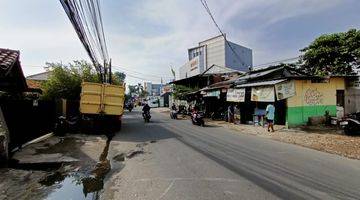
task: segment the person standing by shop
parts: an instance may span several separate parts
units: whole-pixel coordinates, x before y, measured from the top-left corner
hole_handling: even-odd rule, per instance
[[[270,132],[270,127],[273,133],[274,131],[274,123],[275,109],[274,105],[271,103],[267,105],[266,110],[266,118],[268,125],[268,132]]]
[[[228,122],[230,123],[234,123],[234,106],[233,105],[229,105],[228,110]]]

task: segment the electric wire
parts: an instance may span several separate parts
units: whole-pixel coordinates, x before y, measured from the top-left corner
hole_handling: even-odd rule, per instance
[[[109,82],[111,76],[106,72],[111,72],[110,67],[110,61],[106,41],[101,13],[100,4],[99,0],[60,0],[61,5],[63,6],[64,10],[73,26],[77,34],[92,62],[103,83],[104,82]]]
[[[244,66],[244,63],[241,58],[230,43],[226,38],[226,35],[225,35],[216,21],[212,13],[211,12],[210,8],[209,8],[206,0],[200,0],[201,3],[208,14],[216,27],[217,28],[224,39],[226,43],[230,49],[236,57],[240,63],[242,63]]]

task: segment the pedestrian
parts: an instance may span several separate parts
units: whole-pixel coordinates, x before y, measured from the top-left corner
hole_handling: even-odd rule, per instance
[[[234,123],[236,124],[240,124],[241,122],[240,110],[240,106],[238,105],[236,105],[234,111],[235,109],[234,114]]]
[[[275,108],[273,104],[274,103],[271,103],[267,105],[266,110],[266,118],[268,125],[268,132],[270,132],[270,127],[273,133],[274,131],[274,120],[275,112]]]
[[[234,107],[231,103],[231,105],[229,105],[228,110],[228,122],[230,123],[234,123]]]

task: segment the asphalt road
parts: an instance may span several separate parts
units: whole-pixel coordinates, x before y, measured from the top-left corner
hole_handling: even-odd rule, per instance
[[[152,112],[152,122],[145,125],[138,110],[131,113],[126,113],[121,133],[116,135],[111,143],[109,154],[111,158],[122,153],[128,153],[135,150],[140,150],[140,154],[121,162],[111,159],[113,168],[108,176],[102,196],[103,199],[214,199],[360,199],[360,161],[346,158],[268,139],[239,133],[220,127],[200,127],[192,125],[189,120],[171,120],[167,114]]]

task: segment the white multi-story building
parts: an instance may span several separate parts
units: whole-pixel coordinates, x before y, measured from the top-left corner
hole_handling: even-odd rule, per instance
[[[249,70],[249,67],[252,67],[252,50],[243,46],[234,43],[226,40],[222,35],[220,35],[201,42],[199,42],[199,46],[188,49],[188,55],[189,61],[179,69],[180,79],[186,78],[200,74],[213,65],[230,68],[236,70],[245,72]]]
[[[148,94],[150,96],[159,96],[161,92],[161,86],[163,85],[159,84],[154,84],[151,82],[144,82],[144,89]]]

